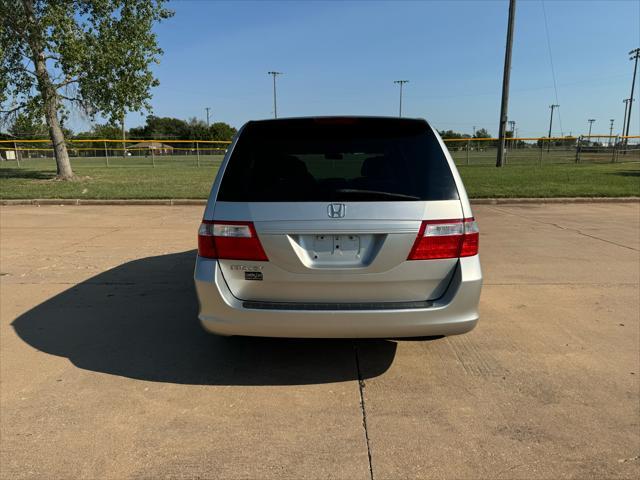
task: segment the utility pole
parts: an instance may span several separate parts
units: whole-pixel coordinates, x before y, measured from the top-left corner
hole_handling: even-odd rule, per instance
[[[209,127],[210,123],[210,117],[209,113],[210,111],[210,107],[205,107],[206,113],[206,122],[207,128]]]
[[[277,103],[276,82],[276,78],[278,75],[282,75],[282,72],[274,71],[269,71],[268,74],[273,76],[273,98],[274,114],[274,118],[277,118]]]
[[[473,129],[473,137],[475,138],[476,127],[474,124]]]
[[[589,125],[588,142],[591,143],[591,137],[592,127],[593,123],[597,120],[593,119],[588,119]]]
[[[508,114],[508,104],[511,61],[515,14],[516,4],[516,0],[509,0],[509,6],[508,23],[505,56],[503,76],[502,95],[499,128],[499,137],[496,167],[502,167],[504,164],[504,157],[505,137],[506,125]]]
[[[635,85],[637,68],[638,64],[638,58],[640,58],[640,48],[637,48],[629,52],[630,60],[634,60],[634,69],[632,81],[630,99],[628,109],[628,115],[626,125],[626,133],[624,133],[625,136],[629,136],[631,116],[632,106],[634,99],[634,89]],[[625,139],[625,145],[628,141],[628,139]]]
[[[611,146],[612,140],[612,136],[614,121],[614,119],[610,119],[610,131],[608,145]]]
[[[401,119],[402,115],[402,104],[403,90],[403,86],[404,84],[409,82],[409,80],[395,80],[394,82],[395,84],[399,84],[400,88],[400,92],[399,109],[399,116]]]
[[[627,118],[628,104],[630,99],[626,98],[628,99],[624,99],[623,102],[625,105],[625,109],[623,119],[623,124],[621,132],[621,136],[624,136],[625,132]]]
[[[559,108],[559,104],[553,104],[548,107],[551,109],[550,118],[550,120],[548,136],[549,140],[548,145],[548,153],[550,150],[551,140],[552,130],[552,126],[554,109]]]

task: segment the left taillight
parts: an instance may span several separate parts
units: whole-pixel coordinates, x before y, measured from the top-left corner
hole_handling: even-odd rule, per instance
[[[258,261],[269,261],[257,235],[253,222],[211,221],[203,220],[198,231],[198,254],[203,257],[215,259],[249,260]]]
[[[479,230],[474,217],[465,219],[443,220],[423,221],[413,247],[409,255],[408,260],[444,259],[473,256],[478,253],[479,243]]]

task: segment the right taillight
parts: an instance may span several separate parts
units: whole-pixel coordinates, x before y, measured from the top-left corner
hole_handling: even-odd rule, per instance
[[[417,238],[407,260],[422,260],[455,258],[472,256],[478,254],[479,240],[479,232],[477,224],[473,217],[468,219],[435,220],[423,221],[420,228]]]
[[[198,231],[198,254],[203,257],[215,259],[249,260],[258,261],[269,261],[257,235],[253,222],[217,221],[203,220]]]
[[[473,217],[464,220],[464,233],[459,257],[466,257],[478,254],[479,248],[479,229],[477,223]]]

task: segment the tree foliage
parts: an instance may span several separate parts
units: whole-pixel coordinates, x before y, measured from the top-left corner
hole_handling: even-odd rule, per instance
[[[23,139],[40,139],[48,137],[48,130],[47,126],[43,121],[41,117],[29,115],[27,111],[16,115],[8,130],[12,137]]]
[[[474,137],[475,138],[491,138],[491,134],[489,133],[487,129],[483,128],[479,128],[481,129],[476,130]]]
[[[223,122],[216,122],[207,127],[206,123],[193,117],[187,121],[170,117],[162,117],[148,116],[145,125],[140,127],[136,127],[129,130],[129,137],[137,139],[160,139],[164,140],[179,139],[210,140],[231,140],[236,133],[236,129]]]
[[[452,139],[475,138],[491,138],[491,136],[487,129],[483,128],[479,128],[481,129],[476,130],[475,135],[471,135],[466,133],[462,133],[456,132],[452,130],[445,130],[439,131],[440,136],[444,139]]]
[[[453,139],[470,138],[471,136],[472,135],[459,133],[452,130],[443,130],[438,132],[443,139]]]
[[[150,110],[150,89],[158,84],[151,71],[151,66],[159,61],[162,51],[152,30],[154,24],[173,15],[164,6],[164,0],[0,0],[0,100],[5,119],[16,112],[24,110],[31,116],[45,118],[55,150],[59,176],[63,178],[72,176],[61,127],[71,107],[77,108],[92,118],[99,113],[113,123],[120,122],[128,111]]]

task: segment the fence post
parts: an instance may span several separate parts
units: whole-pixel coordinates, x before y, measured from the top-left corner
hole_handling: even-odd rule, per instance
[[[155,168],[155,155],[154,150],[156,149],[152,148],[151,148],[152,164],[153,168]]]
[[[540,145],[538,161],[539,166],[542,166],[542,159],[544,151],[544,140],[542,139],[540,139]]]
[[[106,140],[104,143],[103,141],[105,157],[106,166],[109,167],[109,157],[106,144]]]
[[[14,143],[14,148],[16,159],[18,169],[19,168],[21,167],[20,162],[19,156],[20,157],[17,147],[17,143],[15,141]]]
[[[614,163],[616,162],[616,158],[618,141],[619,137],[617,136],[616,136],[613,143],[613,149],[611,162]]]
[[[196,145],[197,161],[197,167],[200,167],[200,161],[199,146],[199,142],[196,141]]]
[[[581,142],[581,140],[582,136],[580,136],[577,138],[576,149],[576,156],[575,163],[580,163]]]

